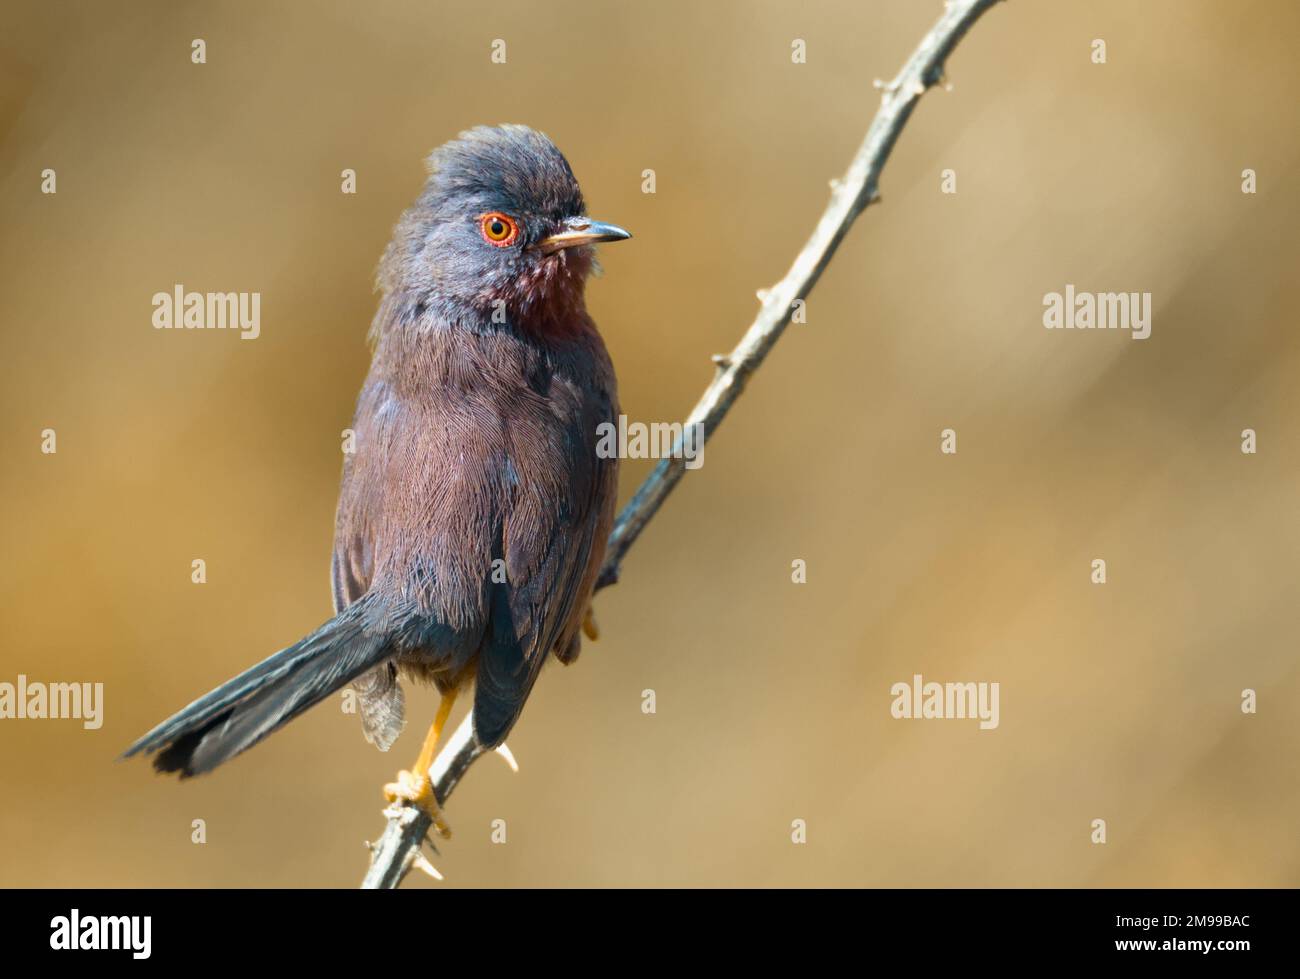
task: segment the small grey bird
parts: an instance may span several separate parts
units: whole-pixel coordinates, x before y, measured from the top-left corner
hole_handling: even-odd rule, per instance
[[[471,129],[432,153],[425,190],[399,222],[379,268],[380,305],[370,331],[375,353],[355,414],[356,451],[345,461],[332,562],[335,617],[304,638],[192,703],[131,745],[125,755],[156,752],[155,768],[187,777],[212,770],[350,682],[357,689],[365,737],[385,751],[404,727],[401,676],[433,681],[443,698],[414,768],[385,788],[390,798],[406,798],[437,814],[427,772],[456,693],[474,680],[474,735],[485,747],[499,746],[513,726],[549,652],[570,663],[578,654],[582,629],[614,516],[618,460],[597,453],[598,428],[619,416],[614,370],[584,301],[585,281],[595,265],[593,244],[630,238],[622,228],[591,220],[569,163],[547,137],[521,125]]]

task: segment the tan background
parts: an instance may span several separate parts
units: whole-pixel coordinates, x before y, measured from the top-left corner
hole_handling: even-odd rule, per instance
[[[597,606],[605,637],[572,668],[549,667],[511,740],[522,774],[488,758],[452,798],[442,866],[450,885],[1294,885],[1300,882],[1298,743],[1300,344],[1295,304],[1300,6],[1287,2],[1011,2],[986,14],[948,66],[955,90],[926,97],[883,176],[884,202],[857,225],[794,327]],[[785,272],[875,112],[874,77],[891,77],[939,11],[935,2],[572,4],[8,3],[0,46],[0,445],[0,680],[103,681],[107,721],[94,733],[74,721],[0,721],[0,884],[355,885],[381,824],[379,786],[414,755],[434,697],[413,696],[409,732],[383,757],[331,701],[212,776],[180,785],[114,755],[157,720],[327,618],[329,553],[343,430],[367,365],[372,273],[396,217],[419,190],[426,151],[472,124],[517,120],[549,132],[572,160],[595,215],[630,227],[636,240],[606,251],[589,303],[610,344],[632,419],[680,419],[756,310],[754,292]],[[179,282],[192,289],[262,291],[263,337],[152,330],[150,296]],[[1043,330],[1041,296],[1065,286],[1154,293],[1153,337]],[[930,679],[1000,681],[1002,726],[891,720],[889,686],[918,672]],[[959,431],[958,456],[938,453],[941,428]],[[39,431],[57,428],[58,455],[39,454]],[[1089,584],[1091,558],[1108,560],[1109,584]],[[358,170],[359,194],[338,193],[342,168]],[[1258,456],[1238,451],[1243,427],[1259,431]],[[43,167],[58,170],[57,196],[38,193]],[[1259,171],[1259,195],[1239,192],[1243,167]],[[938,193],[942,168],[958,171],[958,195]],[[191,38],[208,40],[208,64],[189,63]],[[1108,40],[1109,64],[1089,63],[1092,38]],[[508,820],[509,844],[489,844],[493,818]],[[789,63],[793,37],[808,40],[808,64]],[[208,560],[209,583],[190,584],[192,558]],[[1238,709],[1244,687],[1260,693],[1256,717]],[[1108,819],[1109,844],[1088,842],[1096,817]],[[790,844],[793,818],[808,820],[809,843]],[[508,65],[488,62],[496,37],[508,40]],[[808,584],[790,584],[792,559],[808,561]],[[642,689],[658,691],[658,714],[639,712]],[[189,842],[193,818],[207,820],[208,844]],[[658,194],[639,192],[645,167],[658,171]],[[626,466],[625,499],[649,464]]]

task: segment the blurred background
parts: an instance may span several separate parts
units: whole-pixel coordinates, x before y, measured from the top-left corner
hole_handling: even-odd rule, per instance
[[[793,326],[597,605],[603,635],[572,668],[547,667],[510,742],[523,770],[484,758],[452,797],[440,867],[450,885],[1300,885],[1298,741],[1300,349],[1295,301],[1300,7],[1288,2],[1009,2],[985,14],[947,66],[953,88],[924,98],[883,174],[883,204],[864,213]],[[731,348],[811,230],[879,105],[873,78],[892,78],[941,9],[927,0],[821,3],[85,3],[7,2],[0,34],[0,441],[0,681],[104,682],[104,725],[89,732],[76,720],[0,720],[0,885],[356,886],[382,827],[380,785],[413,760],[436,697],[409,693],[407,732],[387,756],[363,741],[358,720],[331,699],[214,775],[180,784],[114,758],[132,739],[186,703],[329,617],[328,572],[343,430],[367,368],[373,272],[396,218],[420,190],[427,151],[475,123],[523,122],[549,133],[574,165],[594,215],[629,227],[636,240],[605,251],[588,299],[619,370],[624,409],[633,421],[680,420],[713,374],[708,356]],[[1044,330],[1042,296],[1069,283],[1082,290],[1152,292],[1152,337]],[[261,291],[262,335],[152,329],[150,297],[179,283],[198,291]],[[893,720],[889,687],[912,678],[1001,683],[1001,723]],[[651,463],[627,462],[620,494],[628,498]],[[957,455],[939,453],[941,429],[958,432]],[[40,453],[42,429],[57,430],[57,455]],[[1092,559],[1108,561],[1108,583],[1090,583]],[[57,195],[39,192],[44,168],[57,170]],[[356,195],[339,193],[343,168],[357,171]],[[1241,193],[1242,169],[1258,172],[1258,194]],[[1258,454],[1239,451],[1246,427],[1258,431]],[[1258,714],[1240,711],[1244,688],[1258,691]],[[207,64],[190,63],[192,39],[206,40]],[[193,559],[207,561],[207,584],[190,583]],[[957,194],[940,193],[942,170],[956,170]],[[807,41],[807,64],[790,63],[794,38]],[[507,41],[507,64],[490,62],[492,40]],[[1092,820],[1106,819],[1108,843],[1092,844]],[[508,843],[491,843],[493,819],[506,819]],[[793,819],[807,821],[807,844],[791,843]],[[791,583],[793,560],[807,561],[807,584]]]

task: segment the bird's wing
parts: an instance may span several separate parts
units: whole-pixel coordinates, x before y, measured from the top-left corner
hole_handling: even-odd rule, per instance
[[[493,583],[489,631],[480,652],[474,709],[476,736],[487,747],[500,743],[512,727],[548,654],[575,637],[586,612],[612,523],[617,486],[617,458],[600,458],[597,452],[598,426],[617,417],[612,380],[598,374],[597,391],[551,391],[551,406],[568,416],[557,426],[554,413],[547,419],[534,415],[514,420],[509,430],[508,470],[514,490],[502,520],[501,551],[505,561],[506,581]]]
[[[336,522],[331,569],[331,583],[336,613],[360,599],[369,589],[374,568],[374,545],[376,521],[382,512],[385,485],[383,481],[372,477],[358,462],[355,443],[345,455]],[[385,395],[384,385],[368,383],[363,389],[357,409],[357,420],[372,418]],[[351,436],[355,441],[359,436],[355,430]]]
[[[383,480],[375,478],[372,470],[358,463],[355,443],[344,459],[331,565],[331,583],[335,612],[339,613],[363,598],[369,590],[374,572],[376,527],[383,508],[386,487]],[[357,694],[364,737],[382,750],[387,750],[401,733],[405,724],[404,696],[398,680],[395,660],[388,659],[353,680],[352,685]],[[363,389],[358,407],[358,419],[371,419],[386,395],[383,384],[368,384]],[[361,434],[354,431],[352,436],[355,441]]]

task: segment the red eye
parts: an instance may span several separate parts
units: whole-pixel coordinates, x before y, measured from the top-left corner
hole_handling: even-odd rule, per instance
[[[498,247],[505,247],[513,244],[517,239],[520,233],[520,225],[512,218],[497,211],[483,215],[480,219],[480,231],[487,242]]]

